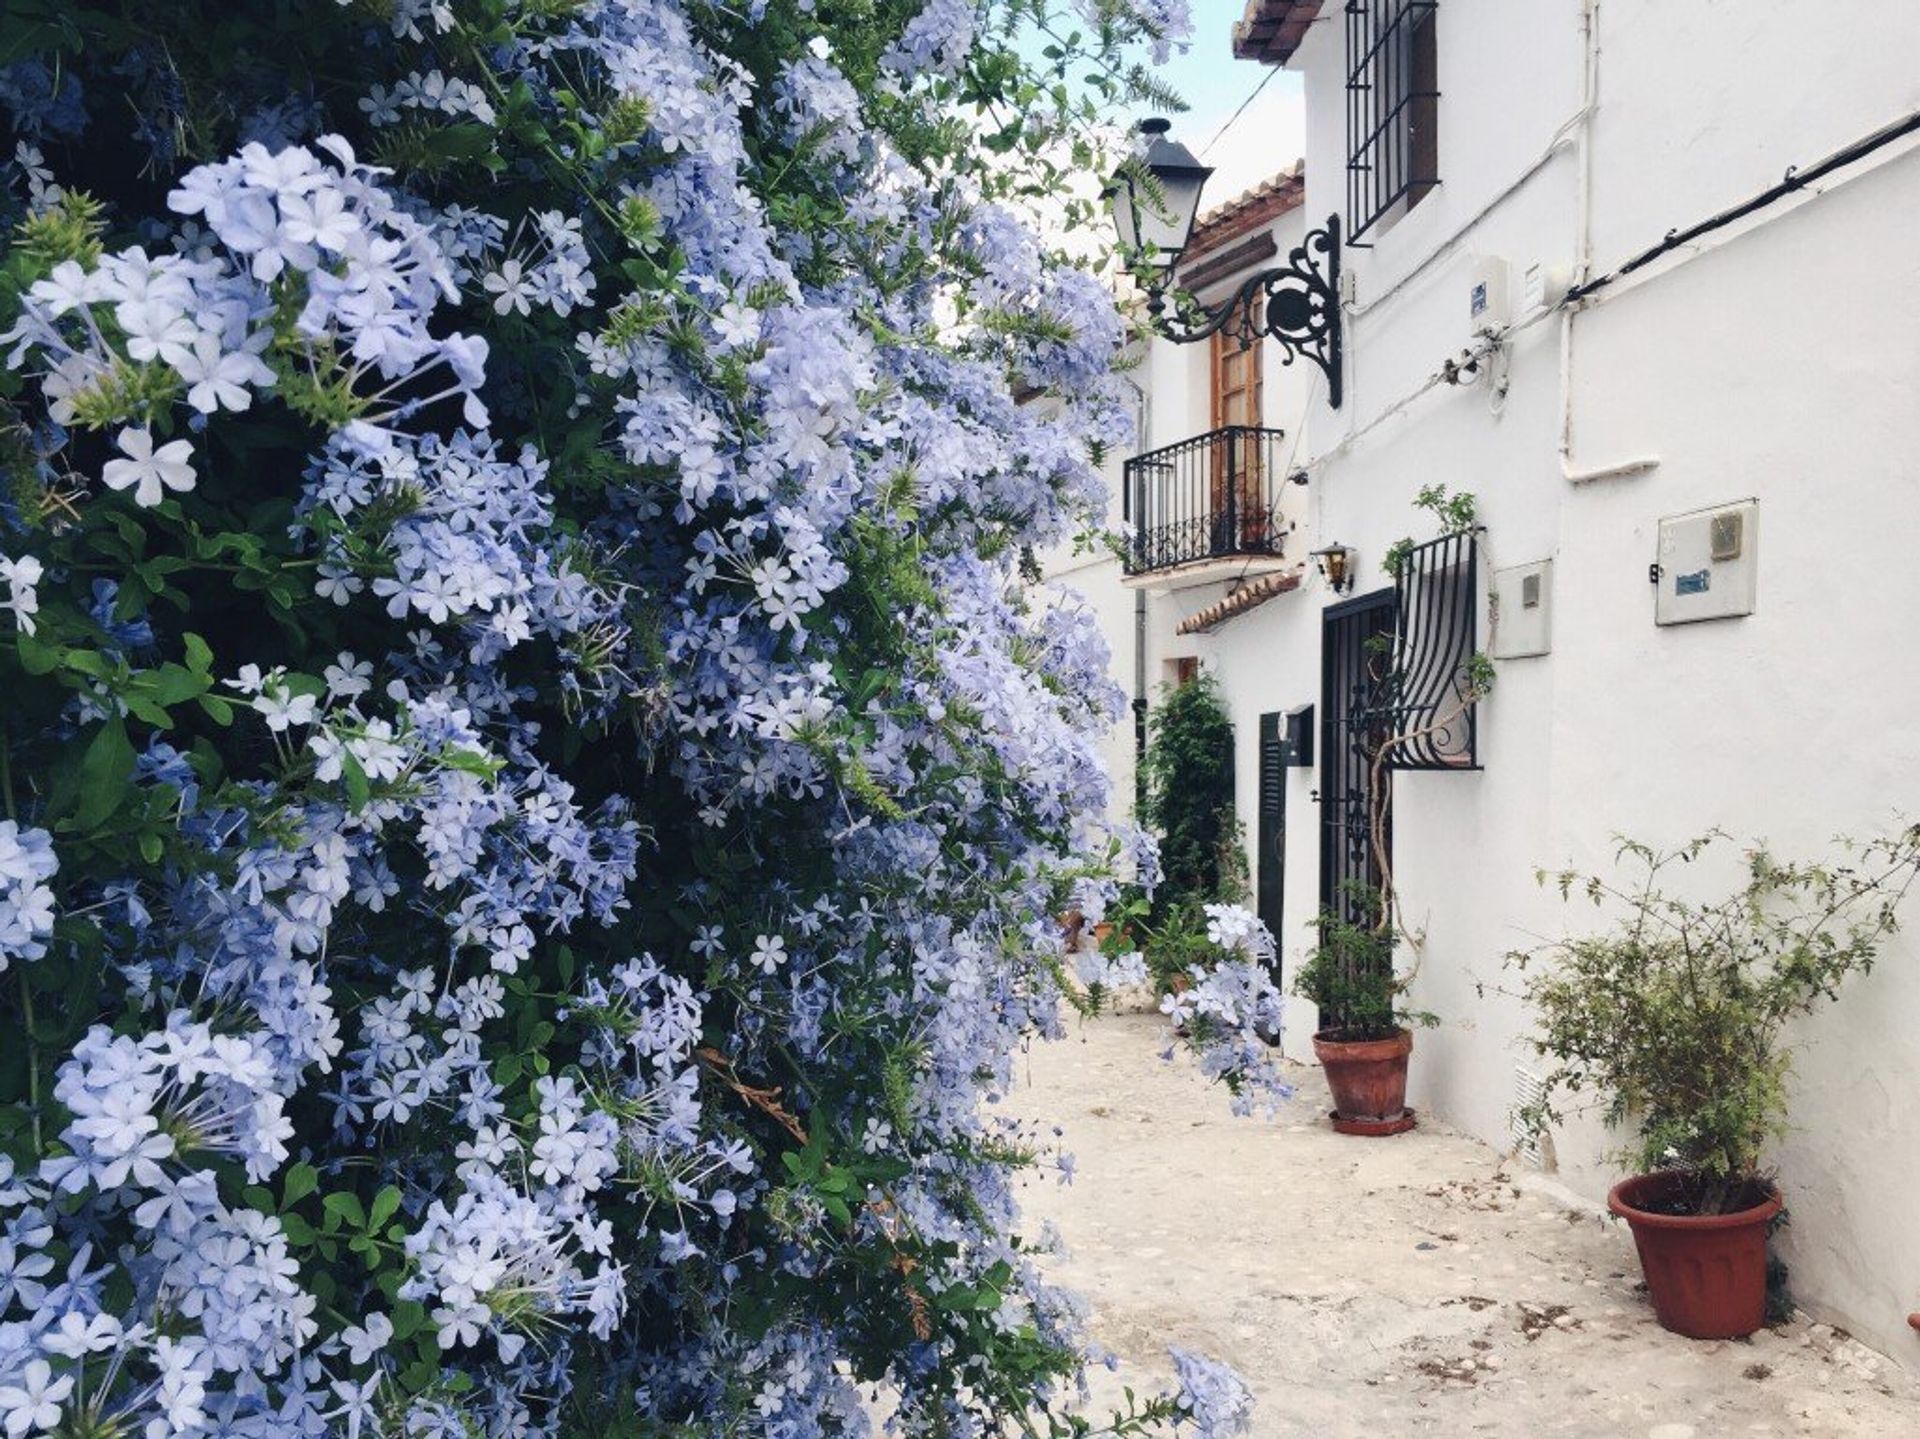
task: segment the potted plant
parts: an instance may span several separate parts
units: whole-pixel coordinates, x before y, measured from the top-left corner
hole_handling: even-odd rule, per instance
[[[1733,883],[1717,899],[1697,900],[1668,888],[1677,868],[1709,869],[1730,845],[1718,830],[1670,851],[1624,840],[1615,858],[1624,880],[1565,871],[1539,875],[1565,898],[1583,897],[1613,914],[1613,928],[1509,957],[1529,973],[1525,990],[1540,1019],[1534,1047],[1551,1063],[1540,1100],[1521,1114],[1535,1128],[1558,1122],[1565,1095],[1596,1103],[1611,1125],[1632,1130],[1621,1157],[1635,1173],[1611,1190],[1608,1207],[1632,1227],[1656,1313],[1665,1328],[1695,1338],[1740,1337],[1759,1329],[1766,1316],[1766,1236],[1783,1203],[1766,1161],[1767,1146],[1786,1129],[1791,1055],[1783,1028],[1836,995],[1844,979],[1869,969],[1920,866],[1920,827],[1866,842],[1844,841],[1832,862],[1783,863],[1762,846],[1744,851]]]
[[[1148,972],[1159,994],[1182,994],[1190,987],[1195,971],[1203,972],[1217,963],[1221,950],[1208,936],[1208,917],[1200,901],[1187,901],[1173,908],[1158,926],[1145,926],[1144,956]]]
[[[1353,886],[1346,909],[1323,909],[1318,921],[1319,943],[1295,976],[1294,990],[1318,1008],[1320,1027],[1313,1037],[1313,1048],[1326,1076],[1333,1099],[1333,1128],[1344,1134],[1383,1136],[1411,1130],[1416,1120],[1404,1102],[1414,1027],[1437,1024],[1436,1016],[1409,1008],[1404,1001],[1413,974],[1401,972],[1395,963],[1401,937],[1386,916],[1379,891]]]

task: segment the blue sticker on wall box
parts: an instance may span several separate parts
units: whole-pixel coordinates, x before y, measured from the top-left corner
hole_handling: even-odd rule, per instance
[[[1710,587],[1710,570],[1704,569],[1695,572],[1675,575],[1675,595],[1693,595],[1706,593]]]

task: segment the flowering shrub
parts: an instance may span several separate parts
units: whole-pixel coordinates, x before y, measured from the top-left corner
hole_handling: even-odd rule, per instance
[[[0,1418],[10,1435],[864,1433],[875,1386],[910,1433],[1046,1427],[1081,1365],[1069,1305],[1037,1279],[1009,1182],[1036,1142],[982,1111],[1025,1035],[1058,1027],[1063,965],[1046,915],[1106,892],[1098,736],[1120,712],[1091,617],[1023,595],[1017,561],[1102,512],[1093,451],[1123,437],[1125,410],[1106,370],[1121,330],[1105,288],[1040,244],[1017,211],[1099,157],[1096,105],[1066,79],[1127,96],[1126,43],[1178,41],[1186,18],[1169,0],[998,8],[955,0],[296,0],[14,7],[0,80],[9,189],[0,270],[0,977],[12,1035],[0,1063]],[[1234,1428],[1245,1406],[1217,1369],[1183,1360],[1187,1389],[1121,1417]]]
[[[1240,905],[1210,904],[1203,906],[1207,918],[1206,937],[1218,958],[1189,966],[1189,986],[1161,997],[1161,1009],[1199,1058],[1204,1072],[1231,1090],[1236,1113],[1249,1113],[1259,1103],[1270,1115],[1291,1092],[1274,1061],[1271,1040],[1276,1042],[1281,1030],[1283,1000],[1272,978],[1276,957],[1275,940],[1260,918]]]

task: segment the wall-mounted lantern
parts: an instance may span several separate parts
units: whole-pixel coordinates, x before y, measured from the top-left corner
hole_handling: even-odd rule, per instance
[[[1176,343],[1194,343],[1223,331],[1246,345],[1267,336],[1282,346],[1284,364],[1301,355],[1318,367],[1326,378],[1329,407],[1339,409],[1343,395],[1339,288],[1340,226],[1338,215],[1329,216],[1325,226],[1309,232],[1283,265],[1252,275],[1218,306],[1180,305],[1168,316],[1166,298],[1175,267],[1190,241],[1204,183],[1213,172],[1170,135],[1170,122],[1155,117],[1139,124],[1149,142],[1140,163],[1153,184],[1141,183],[1137,170],[1126,166],[1112,178],[1106,191],[1123,255],[1146,284],[1149,310],[1159,334]]]
[[[1354,561],[1356,552],[1350,547],[1336,542],[1327,546],[1309,553],[1316,560],[1320,572],[1332,590],[1338,593],[1345,593],[1352,588],[1354,581]]]

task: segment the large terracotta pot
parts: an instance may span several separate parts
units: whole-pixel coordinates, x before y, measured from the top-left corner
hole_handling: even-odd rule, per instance
[[[1627,1221],[1632,1230],[1658,1321],[1668,1330],[1695,1339],[1745,1338],[1764,1325],[1766,1314],[1766,1236],[1770,1222],[1783,1206],[1779,1193],[1770,1190],[1763,1202],[1730,1214],[1698,1215],[1661,1212],[1673,1207],[1688,1177],[1676,1171],[1638,1175],[1615,1184],[1609,1195],[1609,1210]]]
[[[1402,1029],[1389,1038],[1372,1040],[1343,1040],[1337,1031],[1324,1031],[1313,1036],[1314,1051],[1325,1072],[1334,1101],[1333,1128],[1342,1133],[1377,1136],[1399,1133],[1413,1127],[1415,1117],[1405,1104],[1408,1065],[1412,1046],[1412,1031]]]

